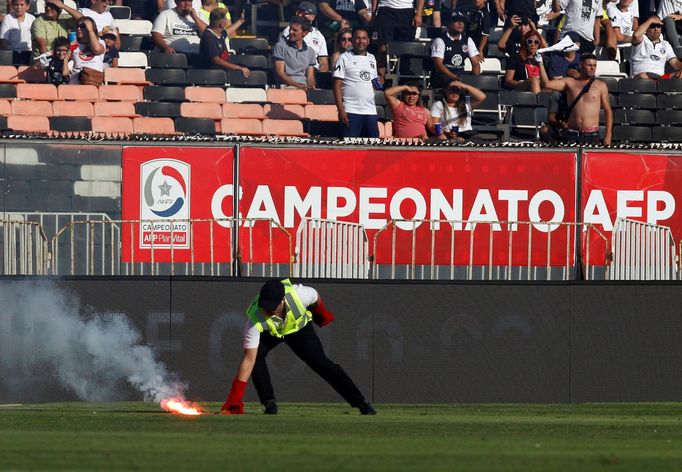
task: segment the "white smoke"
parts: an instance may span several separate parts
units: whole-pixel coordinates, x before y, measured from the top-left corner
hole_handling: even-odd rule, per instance
[[[130,323],[127,317],[119,314],[93,314],[81,318],[79,302],[75,297],[47,283],[0,283],[0,391],[5,390],[14,398],[22,397],[28,400],[40,400],[40,393],[53,378],[66,389],[76,394],[79,399],[89,401],[110,401],[122,398],[126,383],[143,394],[146,401],[159,402],[166,397],[183,397],[184,385],[176,379],[156,357],[154,351],[141,343],[141,335]]]

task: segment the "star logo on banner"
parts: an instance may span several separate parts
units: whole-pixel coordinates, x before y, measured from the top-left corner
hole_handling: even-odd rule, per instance
[[[167,183],[167,181],[164,181],[163,184],[158,186],[161,192],[161,196],[170,196],[170,191],[172,187],[172,186]]]

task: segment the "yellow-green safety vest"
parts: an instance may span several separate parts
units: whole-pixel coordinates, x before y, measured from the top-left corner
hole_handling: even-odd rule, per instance
[[[261,333],[267,330],[271,335],[281,338],[302,329],[312,318],[312,314],[301,301],[296,292],[289,278],[282,280],[285,291],[284,299],[285,303],[286,315],[284,319],[284,323],[275,323],[272,319],[273,317],[266,316],[258,305],[259,297],[258,295],[253,299],[246,312],[247,317],[252,321],[254,325]]]

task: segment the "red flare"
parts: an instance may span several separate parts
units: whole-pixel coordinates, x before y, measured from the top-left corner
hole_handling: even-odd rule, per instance
[[[169,398],[161,401],[160,404],[161,408],[169,412],[176,414],[186,415],[193,416],[200,415],[204,413],[198,405],[193,403],[188,402],[181,398]]]

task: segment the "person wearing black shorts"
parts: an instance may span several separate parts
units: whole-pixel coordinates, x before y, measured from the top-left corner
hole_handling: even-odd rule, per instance
[[[415,39],[415,28],[421,26],[423,13],[424,0],[415,0],[416,4],[411,0],[372,0],[373,24],[376,42],[378,45],[378,69],[379,75],[384,76],[386,71],[386,66],[385,62],[386,54],[386,46],[388,42],[395,41],[411,41]]]

